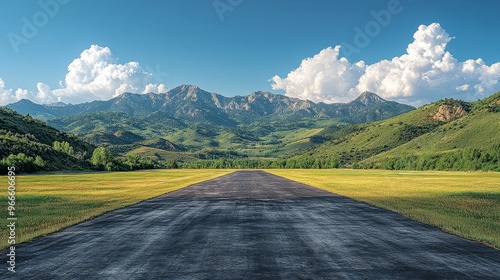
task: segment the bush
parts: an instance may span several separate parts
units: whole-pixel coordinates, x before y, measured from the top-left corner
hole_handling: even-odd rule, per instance
[[[392,158],[382,161],[380,165],[382,169],[393,170],[400,170],[404,169],[411,170],[445,170],[468,171],[482,170],[485,171],[500,171],[500,144],[496,144],[491,147],[483,150],[476,148],[466,148],[458,151],[450,152],[445,154],[432,156],[428,155],[422,155],[418,156],[414,155],[405,155],[398,158]]]
[[[5,158],[0,161],[0,165],[2,174],[7,174],[7,168],[12,166],[16,168],[16,173],[31,173],[45,170],[46,165],[44,160],[39,156],[35,158],[27,156],[23,153],[16,154],[18,155],[11,154]]]

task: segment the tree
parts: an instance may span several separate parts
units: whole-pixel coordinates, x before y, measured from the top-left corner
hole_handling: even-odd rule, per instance
[[[53,143],[53,147],[56,151],[60,151],[65,153],[71,156],[75,156],[73,147],[68,142],[64,141],[62,142],[56,141]]]
[[[34,164],[40,168],[38,169],[44,169],[46,165],[46,164],[42,157],[38,156],[37,155],[34,161]]]
[[[128,170],[149,169],[151,169],[155,167],[154,161],[149,158],[142,158],[137,155],[127,155],[125,160],[122,164],[124,168]]]
[[[179,168],[179,167],[176,161],[174,160],[170,160],[166,162],[165,167],[169,169],[175,169]]]
[[[93,154],[91,159],[91,163],[99,170],[105,170],[106,167],[111,167],[111,166],[107,164],[113,162],[113,157],[110,151],[109,151],[103,147],[99,147],[95,149],[94,148]]]
[[[328,159],[327,168],[338,168],[339,166],[339,162],[337,158],[332,157]]]
[[[2,160],[2,165],[8,167],[13,166],[15,167],[17,172],[22,173],[29,173],[34,172],[39,170],[36,165],[33,157],[26,156],[24,153],[20,153],[16,155],[12,154]]]

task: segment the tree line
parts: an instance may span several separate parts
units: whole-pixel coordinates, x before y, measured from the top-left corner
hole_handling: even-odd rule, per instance
[[[478,170],[489,171],[500,171],[500,144],[496,144],[487,149],[469,148],[443,154],[433,155],[406,155],[396,158],[387,159],[378,164],[370,164],[359,167],[363,168],[379,168],[391,170],[431,170],[454,171],[474,171]]]
[[[111,152],[103,147],[98,147],[94,149],[91,156],[85,153],[76,153],[70,143],[65,141],[54,141],[52,149],[60,156],[55,160],[53,156],[45,159],[39,155],[32,157],[22,152],[15,154],[11,154],[0,160],[0,172],[5,174],[8,167],[15,166],[18,173],[30,173],[48,171],[59,171],[61,168],[50,163],[58,159],[65,162],[74,164],[66,166],[66,169],[73,170],[119,171],[126,171],[144,169],[162,168],[165,167],[148,158],[143,158],[136,155],[127,155],[126,157],[120,158],[113,156]],[[43,154],[48,156],[48,153]]]
[[[469,148],[443,154],[433,155],[405,155],[395,158],[391,158],[375,163],[364,164],[356,163],[350,166],[344,166],[340,164],[338,159],[334,157],[323,157],[311,155],[277,159],[232,158],[207,159],[192,161],[178,161],[174,160],[156,161],[136,155],[128,155],[124,157],[115,157],[110,151],[103,147],[98,147],[94,149],[91,156],[75,153],[73,147],[67,142],[54,141],[53,150],[84,161],[85,165],[79,166],[81,170],[112,171],[127,171],[143,169],[156,169],[161,168],[174,169],[178,168],[193,169],[324,169],[346,167],[372,169],[403,170],[444,170],[467,171],[479,170],[488,171],[500,171],[500,144],[496,144],[487,149]],[[9,166],[15,166],[19,173],[29,173],[55,170],[46,159],[38,155],[34,157],[22,153],[10,155],[0,160],[0,169],[3,174]]]
[[[339,168],[339,163],[336,158],[330,157],[323,158],[311,156],[303,156],[303,157],[284,159],[260,159],[250,158],[238,159],[226,158],[214,160],[202,160],[186,162],[176,164],[179,168],[194,169],[273,169],[277,168],[282,169],[320,169]]]

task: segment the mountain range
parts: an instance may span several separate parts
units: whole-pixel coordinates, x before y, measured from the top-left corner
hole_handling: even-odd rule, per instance
[[[76,134],[95,145],[104,145],[114,152],[122,155],[130,153],[148,156],[157,159],[179,158],[179,152],[184,160],[187,156],[197,158],[217,157],[229,150],[233,156],[254,156],[275,157],[293,150],[316,145],[307,139],[326,125],[343,125],[381,120],[413,110],[414,107],[385,100],[373,93],[365,92],[352,102],[331,104],[316,103],[267,92],[255,92],[246,96],[227,97],[205,91],[196,86],[183,85],[161,94],[140,94],[126,93],[106,101],[96,101],[74,105],[61,103],[40,105],[27,100],[22,100],[6,106],[20,113],[46,120],[48,124],[63,131]]]
[[[160,162],[175,161],[197,165],[198,160],[237,160],[253,158],[267,167],[271,159],[275,167],[297,168],[331,166],[401,169],[415,169],[498,170],[500,161],[500,92],[474,102],[446,99],[417,108],[385,100],[373,93],[365,92],[353,101],[345,104],[333,104],[315,103],[266,92],[255,92],[246,96],[226,97],[205,91],[195,86],[183,85],[162,94],[138,94],[126,93],[106,101],[95,101],[76,105],[60,103],[42,105],[23,100],[7,106],[25,115],[20,115],[10,109],[1,108],[0,133],[3,143],[0,156],[4,158],[10,153],[25,153],[40,164],[35,157],[43,151],[43,158],[52,169],[68,165],[79,166],[88,161],[92,147],[103,146],[120,156],[145,157]],[[73,146],[71,153],[57,148],[53,141],[65,142]],[[208,164],[202,166],[235,167],[219,162],[214,165]],[[238,166],[248,166],[249,162],[240,162]],[[33,118],[44,118],[45,122]]]
[[[350,103],[338,103],[332,104],[316,103],[267,92],[255,92],[246,96],[227,97],[214,93],[210,93],[192,85],[181,85],[165,93],[159,94],[140,94],[126,93],[106,101],[95,101],[76,105],[60,103],[40,105],[25,99],[6,106],[22,114],[29,114],[34,117],[42,119],[49,119],[74,116],[97,112],[106,111],[124,112],[133,117],[142,117],[155,113],[160,113],[166,117],[181,120],[188,120],[198,122],[207,122],[220,125],[236,125],[240,123],[250,123],[260,118],[297,119],[306,117],[319,118],[334,118],[343,120],[347,122],[358,123],[383,119],[412,110],[415,107],[385,100],[373,93],[366,92]]]

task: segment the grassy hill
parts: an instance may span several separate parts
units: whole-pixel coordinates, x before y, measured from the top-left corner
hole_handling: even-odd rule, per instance
[[[317,137],[328,141],[321,145],[305,152],[306,154],[315,155],[332,156],[339,159],[342,165],[348,165],[395,148],[407,142],[421,133],[425,133],[428,130],[440,125],[436,122],[429,120],[428,115],[439,107],[436,103],[428,106],[419,108],[411,112],[383,121],[373,123],[356,125],[345,127],[336,126],[329,128],[325,128]]]
[[[47,125],[43,122],[35,119],[28,115],[23,116],[10,109],[0,107],[0,142],[2,143],[0,147],[0,163],[2,172],[6,172],[6,166],[17,165],[16,169],[30,171],[45,170],[80,169],[89,167],[88,159],[89,159],[95,146],[81,140],[73,135],[65,133]],[[67,144],[60,146],[54,146],[55,142]]]
[[[477,149],[479,154],[483,152],[483,157],[486,157],[485,151],[492,149],[500,142],[500,92],[485,99],[470,103],[449,99],[439,101],[419,108],[413,111],[385,120],[368,124],[357,125],[341,128],[325,129],[319,136],[330,141],[296,156],[310,155],[320,157],[334,157],[339,159],[341,165],[346,166],[383,167],[384,162],[400,159],[406,157],[426,157],[430,160],[438,160],[440,156]]]
[[[194,155],[187,153],[181,153],[177,152],[167,151],[163,149],[156,148],[152,147],[143,146],[136,148],[127,153],[127,155],[136,155],[142,157],[149,158],[155,161],[163,161],[167,162],[172,161],[182,161],[180,162],[188,161],[192,161],[198,159]]]
[[[500,138],[500,114],[486,111],[477,113],[473,113],[468,116],[452,121],[437,128],[396,148],[376,156],[379,158],[408,154],[431,154],[447,152],[473,147],[483,149],[488,148],[499,142]]]

